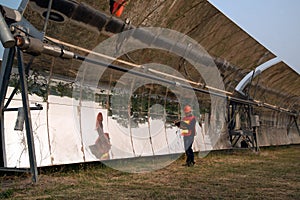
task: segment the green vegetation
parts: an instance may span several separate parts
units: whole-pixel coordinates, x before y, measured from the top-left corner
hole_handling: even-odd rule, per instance
[[[231,150],[211,152],[206,158],[196,158],[196,166],[188,168],[180,165],[184,162],[184,157],[182,157],[167,167],[150,173],[143,173],[135,174],[118,171],[104,166],[99,163],[71,165],[72,166],[63,166],[40,169],[39,182],[32,185],[30,175],[7,175],[1,177],[1,188],[0,198],[21,199],[297,199],[300,195],[300,146],[285,146],[262,149],[258,155],[249,150]]]

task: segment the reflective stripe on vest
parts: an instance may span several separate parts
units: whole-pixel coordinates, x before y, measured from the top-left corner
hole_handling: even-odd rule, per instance
[[[189,136],[191,135],[193,130],[191,129],[182,129],[181,134],[183,136]],[[190,124],[191,122],[195,117],[196,116],[186,116],[188,117],[184,117],[182,121],[186,123],[186,124]]]

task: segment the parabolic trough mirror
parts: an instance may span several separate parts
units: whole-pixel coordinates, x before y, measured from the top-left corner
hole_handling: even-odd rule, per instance
[[[200,152],[199,156],[205,156],[209,150],[239,147],[244,139],[243,132],[257,132],[258,146],[278,145],[299,143],[299,75],[294,72],[283,61],[279,62],[252,79],[239,95],[234,89],[243,78],[258,66],[272,59],[277,59],[275,55],[260,44],[205,0],[201,0],[197,2],[180,0],[176,1],[168,0],[161,4],[157,1],[135,2],[135,6],[127,6],[124,20],[108,15],[107,1],[95,1],[92,7],[87,5],[88,1],[53,0],[52,13],[43,43],[50,50],[56,49],[56,57],[45,54],[30,55],[24,50],[24,63],[28,69],[28,84],[29,100],[33,109],[31,113],[37,165],[43,166],[100,161],[111,167],[128,172],[144,172],[162,168],[178,158],[184,151],[180,130],[173,122],[183,117],[183,106],[190,104],[197,119],[197,133],[193,147],[194,151]],[[18,71],[15,67],[12,72],[6,97],[3,102],[11,101],[1,118],[3,154],[3,167],[16,168],[29,167],[28,152],[28,145],[22,119],[22,100],[19,90],[19,78]],[[39,31],[45,28],[45,15],[49,1],[36,0],[24,1],[19,11],[25,11],[24,16],[31,24],[23,21],[18,24],[27,28],[37,41],[44,35]],[[257,128],[253,131],[250,114],[258,118]],[[64,51],[74,52],[62,59],[57,57]],[[231,133],[241,133],[234,141]],[[146,5],[147,9],[143,11],[134,9]],[[148,26],[148,28],[135,28],[132,24],[139,26]],[[11,100],[9,94],[18,92]],[[151,26],[159,26],[165,28],[151,28]],[[168,8],[167,13],[161,11]],[[84,10],[87,15],[81,15]],[[239,96],[244,93],[249,96]],[[56,17],[61,16],[61,21]]]
[[[218,116],[219,127],[216,122],[211,122],[207,134],[201,129],[202,124],[201,109],[195,92],[184,77],[174,68],[163,64],[155,63],[147,63],[131,68],[126,68],[125,72],[120,73],[121,69],[112,69],[111,65],[119,60],[101,59],[101,65],[93,61],[99,60],[99,54],[118,58],[133,51],[139,51],[149,49],[153,51],[158,50],[165,54],[174,54],[188,60],[209,85],[223,89],[220,83],[220,76],[213,61],[205,50],[193,40],[175,31],[158,28],[145,28],[140,30],[136,29],[127,31],[114,36],[105,41],[100,43],[83,63],[77,76],[75,89],[72,95],[79,97],[87,91],[102,91],[102,94],[97,94],[91,99],[83,97],[74,102],[75,114],[80,125],[79,129],[88,152],[92,155],[104,160],[147,156],[171,155],[162,164],[159,160],[153,163],[153,159],[143,160],[141,171],[148,171],[163,167],[175,160],[184,150],[182,138],[180,131],[173,122],[183,117],[182,110],[186,104],[192,105],[194,114],[198,117],[197,129],[198,133],[194,147],[195,151],[203,150],[209,152],[219,137],[222,127],[225,123],[225,112],[226,98],[211,96],[214,105],[206,107]],[[91,123],[93,124],[100,112],[105,136],[99,146],[105,146],[109,139],[111,147],[99,154],[97,147],[99,140],[98,134],[90,135]],[[121,170],[139,172],[136,166],[129,168],[125,165],[121,165],[117,162],[103,162],[112,167]],[[101,99],[101,109],[93,106],[95,98]],[[90,109],[81,107],[90,103]],[[120,47],[120,38],[124,38]],[[83,108],[79,112],[78,107]],[[186,88],[181,86],[190,86]],[[206,141],[202,140],[206,137]]]
[[[177,32],[168,29],[155,28],[137,29],[118,34],[100,43],[89,56],[85,58],[84,62],[67,60],[49,59],[45,56],[40,68],[30,71],[28,78],[29,101],[44,108],[40,110],[32,111],[32,118],[37,161],[38,166],[44,166],[83,162],[101,161],[115,169],[131,172],[143,172],[158,169],[166,166],[184,153],[183,140],[179,129],[173,122],[183,117],[182,110],[187,103],[193,107],[193,113],[197,118],[197,133],[193,147],[194,151],[201,151],[206,153],[213,148],[218,139],[225,124],[225,112],[226,98],[205,93],[207,101],[201,105],[198,96],[203,94],[195,92],[185,77],[173,67],[158,63],[145,63],[134,68],[121,64],[120,68],[113,68],[114,64],[119,62],[118,58],[131,52],[146,51],[158,51],[165,56],[185,58],[208,85],[223,90],[222,81],[213,61],[205,50],[192,39]],[[4,118],[8,119],[5,124],[6,130],[5,136],[7,167],[28,167],[28,154],[26,146],[26,138],[23,129],[14,129],[15,124],[11,122],[17,119],[17,112],[6,112]],[[16,72],[10,82],[10,90],[18,84],[18,76]],[[131,159],[144,157],[144,159],[136,159],[135,165],[131,162],[119,164],[121,159]],[[17,98],[12,99],[12,106],[21,107],[21,101]],[[210,123],[204,123],[204,117],[208,118],[208,112],[210,112]],[[144,39],[140,34],[146,32],[150,37]],[[125,38],[121,46],[118,46],[120,38]],[[110,58],[108,59],[99,56],[104,54]],[[71,70],[77,74],[69,75]],[[67,70],[62,67],[70,66]],[[77,71],[75,66],[80,66]]]

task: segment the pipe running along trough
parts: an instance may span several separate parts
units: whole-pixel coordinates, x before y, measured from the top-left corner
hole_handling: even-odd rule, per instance
[[[17,45],[22,49],[29,53],[44,53],[52,56],[83,61],[103,67],[106,67],[111,69],[128,73],[138,76],[158,81],[172,85],[199,92],[225,98],[230,101],[267,108],[273,110],[286,113],[293,116],[299,116],[299,113],[297,113],[288,109],[280,107],[267,103],[256,100],[245,99],[236,97],[230,92],[209,86],[189,80],[178,77],[173,76],[160,71],[129,62],[99,53],[95,52],[63,42],[53,38],[46,36],[45,39],[61,45],[63,45],[80,50],[84,52],[91,53],[94,55],[116,61],[120,63],[124,64],[148,71],[154,73],[158,75],[163,75],[169,77],[192,84],[199,87],[195,87],[188,84],[179,83],[179,82],[170,80],[135,70],[131,70],[117,65],[107,63],[97,59],[92,59],[85,56],[79,55],[72,52],[64,49],[60,47],[43,43],[39,40],[34,38],[27,42],[27,38],[21,37],[17,37]],[[34,50],[38,49],[39,52],[31,52],[34,48]]]

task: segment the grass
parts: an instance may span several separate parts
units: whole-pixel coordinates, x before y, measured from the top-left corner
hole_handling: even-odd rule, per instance
[[[4,175],[0,178],[2,187],[0,195],[1,199],[298,199],[300,196],[300,146],[286,146],[282,147],[274,147],[261,149],[260,153],[254,153],[249,150],[237,150],[217,151],[209,153],[207,157],[203,158],[196,157],[196,166],[188,168],[180,165],[184,163],[184,156],[162,169],[147,173],[128,173],[115,170],[97,163],[54,167],[40,169],[39,180],[36,184],[31,183],[31,179],[30,174]]]

